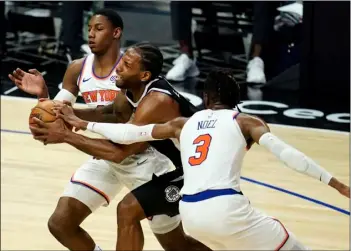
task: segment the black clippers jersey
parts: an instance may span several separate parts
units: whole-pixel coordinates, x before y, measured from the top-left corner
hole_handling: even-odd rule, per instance
[[[154,80],[150,81],[146,86],[144,92],[138,102],[133,102],[132,94],[127,91],[126,94],[127,99],[132,106],[136,108],[143,98],[149,93],[155,91],[164,93],[168,95],[174,99],[179,105],[181,116],[186,117],[190,117],[196,112],[200,110],[196,107],[174,89],[167,80],[161,77],[159,77]],[[181,168],[181,159],[180,152],[171,139],[166,139],[168,140],[154,141],[149,142],[154,148],[169,158],[177,168]]]

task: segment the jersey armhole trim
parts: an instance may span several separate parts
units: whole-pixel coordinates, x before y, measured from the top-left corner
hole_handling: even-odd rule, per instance
[[[109,78],[114,71],[115,71],[118,64],[123,56],[123,54],[124,53],[120,52],[120,56],[119,57],[115,63],[111,70],[108,74],[109,75],[103,76],[101,77],[95,74],[94,65],[94,61],[93,59],[92,68],[92,75],[95,79],[100,80],[105,80]]]
[[[150,89],[149,89],[147,93],[149,93],[153,91],[160,92],[167,94],[171,96],[171,93],[167,90],[156,88],[152,88]]]
[[[84,60],[79,74],[78,79],[78,87],[79,87],[81,83],[81,79],[84,73],[85,65],[86,61],[88,57],[87,55]]]
[[[238,123],[236,120],[237,116],[241,113],[237,111],[234,111],[234,114],[232,116],[234,124],[245,143],[246,143],[245,149],[247,152],[250,148],[247,143],[247,141],[244,136]]]
[[[240,112],[235,111],[233,115],[233,120],[237,119],[236,118],[240,113]]]

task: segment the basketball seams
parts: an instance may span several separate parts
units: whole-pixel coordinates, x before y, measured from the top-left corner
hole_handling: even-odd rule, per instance
[[[32,126],[36,127],[37,125],[33,120],[34,116],[35,117],[47,123],[51,123],[57,120],[56,114],[50,110],[44,108],[52,107],[53,104],[55,104],[55,102],[51,100],[50,99],[51,104],[46,104],[40,105],[40,103],[38,103],[35,107],[31,109],[31,112],[29,118],[29,125]],[[70,124],[64,121],[65,126],[70,130],[74,129],[73,128]],[[44,101],[42,102],[46,102],[48,101]]]
[[[33,108],[32,107],[31,111],[29,119],[29,125],[32,126],[36,126],[37,124],[33,122],[33,118],[36,117],[41,120],[42,120],[41,115],[44,112],[51,116],[54,116],[56,119],[56,114],[52,112],[47,110],[47,109],[40,107],[39,108],[39,104],[38,104]]]
[[[44,111],[48,113],[53,116],[56,116],[56,114],[41,107],[36,106],[36,107],[33,108],[32,111],[35,109],[39,109]]]

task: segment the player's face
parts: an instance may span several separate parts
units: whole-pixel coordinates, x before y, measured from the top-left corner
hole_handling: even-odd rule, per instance
[[[121,28],[114,28],[112,24],[107,17],[100,15],[94,15],[90,20],[88,27],[88,33],[89,31],[88,40],[88,44],[92,52],[96,54],[101,54],[107,51],[110,46],[115,46],[114,41],[119,39],[121,35]]]
[[[145,72],[141,70],[141,57],[139,53],[134,49],[130,47],[124,54],[117,66],[116,69],[117,76],[116,81],[116,86],[123,89],[126,89],[134,87],[139,84],[141,84],[143,79],[145,75]]]

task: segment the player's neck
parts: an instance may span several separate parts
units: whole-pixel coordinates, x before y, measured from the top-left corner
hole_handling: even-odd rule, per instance
[[[213,104],[212,104],[210,109],[214,110],[229,109],[230,109],[230,107],[226,105],[219,103],[215,103]]]
[[[94,66],[97,68],[103,69],[105,68],[109,68],[113,67],[119,58],[121,53],[120,54],[120,50],[119,46],[111,46],[104,54],[100,55],[95,54],[94,57]]]
[[[134,88],[130,88],[129,90],[132,94],[133,98],[133,102],[138,102],[142,95],[145,89],[145,84],[142,84],[138,85],[138,86]]]

